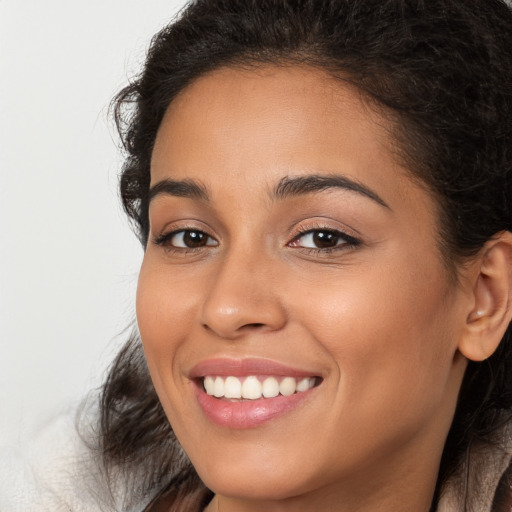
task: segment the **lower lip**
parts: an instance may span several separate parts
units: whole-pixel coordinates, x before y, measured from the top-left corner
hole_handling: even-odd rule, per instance
[[[230,401],[216,398],[207,394],[198,386],[196,386],[196,396],[200,406],[208,419],[215,424],[226,428],[237,429],[246,429],[255,427],[287,413],[298,407],[310,393],[315,388],[285,397],[281,395],[273,398],[263,398],[254,400],[234,401]]]

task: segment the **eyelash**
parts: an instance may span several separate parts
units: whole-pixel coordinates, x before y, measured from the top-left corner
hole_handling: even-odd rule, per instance
[[[196,229],[180,229],[159,235],[154,240],[155,245],[163,247],[168,251],[176,253],[187,254],[191,252],[199,251],[207,247],[215,247],[219,244],[215,239],[203,231]],[[356,247],[361,244],[361,241],[350,235],[342,231],[330,228],[320,226],[319,226],[298,231],[287,245],[293,247],[295,243],[303,237],[323,233],[334,237],[342,242],[331,247],[308,247],[294,246],[300,250],[311,254],[328,254],[336,251],[345,250]],[[178,247],[171,244],[172,239],[179,234],[185,235],[187,233],[195,233],[207,237],[207,244],[196,247]],[[208,244],[208,239],[216,242],[213,244]]]
[[[206,236],[209,239],[215,240],[211,236],[204,232],[198,229],[181,229],[177,230],[174,230],[170,232],[162,234],[155,238],[154,241],[155,245],[164,247],[167,250],[173,252],[186,253],[194,251],[200,250],[206,247],[213,247],[219,244],[217,242],[209,245],[207,240],[207,245],[196,247],[178,247],[171,244],[173,238],[181,233],[184,235],[187,233],[194,233]]]
[[[356,247],[361,244],[361,241],[354,237],[340,230],[319,226],[302,230],[299,230],[288,245],[289,245],[308,235],[312,235],[322,233],[331,235],[343,242],[331,247],[324,247],[322,248],[318,247],[314,248],[310,247],[296,247],[309,253],[313,252],[315,254],[328,254],[336,251],[345,250]]]

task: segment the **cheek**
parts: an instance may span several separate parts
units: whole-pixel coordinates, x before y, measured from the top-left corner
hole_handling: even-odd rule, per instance
[[[171,375],[180,375],[176,366],[176,353],[180,350],[181,342],[191,327],[193,319],[192,310],[190,303],[195,298],[180,291],[168,270],[160,265],[153,263],[150,255],[145,257],[139,275],[136,304],[137,321],[146,358],[153,382],[161,400],[165,404],[166,400],[162,393],[169,385]]]
[[[194,355],[194,347],[190,346],[190,334],[193,330],[197,317],[200,290],[205,289],[180,276],[179,270],[171,270],[147,253],[143,262],[139,276],[136,307],[138,325],[146,359],[153,384],[169,421],[177,433],[180,433],[180,440],[199,435],[194,422],[190,423],[181,412],[190,408],[190,397],[183,393],[184,386],[189,389],[190,383],[183,373],[183,361]]]
[[[173,349],[175,340],[180,333],[187,330],[192,319],[192,303],[197,303],[197,297],[192,293],[195,287],[189,286],[184,288],[176,277],[176,272],[170,272],[165,266],[151,261],[151,256],[146,256],[141,267],[138,281],[136,307],[138,323],[144,345],[149,349],[160,352]]]
[[[325,282],[323,286],[303,283],[310,290],[300,314],[306,327],[335,362],[343,391],[339,396],[341,400],[348,400],[359,408],[376,410],[382,407],[390,407],[398,412],[406,402],[419,403],[432,406],[440,400],[450,372],[456,345],[453,318],[450,310],[449,285],[443,270],[434,265],[422,267],[422,275],[415,274],[415,265],[407,265],[396,256],[394,265],[366,268],[364,273],[345,271],[343,276]]]

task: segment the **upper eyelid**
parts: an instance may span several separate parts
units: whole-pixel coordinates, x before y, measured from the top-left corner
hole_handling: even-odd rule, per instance
[[[197,231],[202,232],[213,238],[217,238],[217,236],[213,234],[216,231],[208,224],[206,222],[195,219],[184,219],[182,220],[174,221],[166,223],[159,229],[153,229],[150,222],[150,232],[154,232],[154,236],[156,237],[169,234],[173,232],[188,231]]]
[[[351,236],[347,231],[339,228],[327,227],[314,227],[310,228],[298,229],[294,235],[293,234],[294,237],[299,236],[300,236],[312,233],[319,231],[329,232],[343,234],[341,235]]]
[[[305,230],[315,230],[320,229],[334,231],[339,231],[345,233],[353,234],[355,236],[362,236],[359,230],[342,220],[343,216],[339,215],[313,215],[304,216],[300,215],[291,220],[290,224],[288,224],[288,231],[292,232],[296,231],[297,232]]]
[[[328,228],[312,228],[297,232],[288,243],[290,243],[307,235],[317,232],[327,232],[336,234],[345,239],[347,243],[354,242],[360,243],[361,242],[360,238],[353,235],[345,231],[340,229]]]
[[[166,241],[171,239],[175,236],[180,233],[187,232],[199,232],[214,240],[218,243],[218,239],[203,229],[200,229],[192,227],[185,227],[183,228],[178,228],[174,229],[164,230],[159,234],[152,237],[154,243],[158,244],[165,240]]]
[[[360,240],[363,236],[356,230],[346,225],[340,226],[338,222],[336,227],[332,225],[332,221],[326,220],[324,221],[315,219],[310,223],[306,221],[297,224],[295,228],[292,231],[292,240],[302,235],[317,231],[325,231],[334,232],[355,240]]]

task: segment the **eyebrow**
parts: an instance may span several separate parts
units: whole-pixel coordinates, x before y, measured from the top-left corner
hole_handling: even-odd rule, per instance
[[[361,183],[342,175],[336,174],[332,175],[312,175],[293,177],[283,177],[279,182],[272,194],[276,199],[281,199],[308,194],[333,188],[339,188],[360,194],[372,200],[382,206],[391,210],[388,204],[375,192]]]
[[[271,196],[276,199],[284,199],[326,190],[333,188],[338,188],[358,193],[372,200],[378,204],[386,208],[391,210],[388,204],[375,192],[361,183],[342,175],[337,174],[335,175],[312,175],[292,177],[288,176],[281,178],[278,184],[271,193]],[[202,184],[192,179],[178,180],[168,178],[158,182],[150,188],[148,202],[160,195],[167,195],[202,200],[207,202],[210,200],[207,188]]]
[[[159,195],[169,195],[177,197],[181,197],[209,201],[209,195],[205,186],[193,180],[189,179],[181,180],[166,179],[156,183],[154,186],[150,188],[148,199],[149,202]]]

